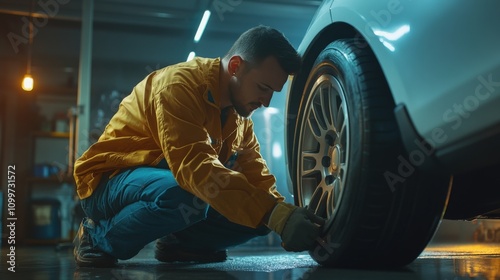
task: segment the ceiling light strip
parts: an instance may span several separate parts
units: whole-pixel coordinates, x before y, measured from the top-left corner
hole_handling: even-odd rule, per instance
[[[208,10],[207,9],[204,13],[197,31],[194,38],[194,42],[199,42],[207,24],[211,14],[212,13]]]

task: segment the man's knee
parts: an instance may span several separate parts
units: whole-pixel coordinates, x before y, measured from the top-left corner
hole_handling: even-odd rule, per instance
[[[177,187],[166,192],[166,193],[163,197],[159,197],[158,206],[168,208],[171,210],[177,211],[181,219],[187,226],[195,223],[202,220],[206,219],[207,215],[208,208],[208,204],[203,201],[190,193],[184,190],[179,187]]]
[[[179,204],[179,210],[182,217],[186,225],[190,225],[207,218],[208,204],[207,204],[198,198],[193,195],[191,201],[187,201],[187,203],[183,202]]]

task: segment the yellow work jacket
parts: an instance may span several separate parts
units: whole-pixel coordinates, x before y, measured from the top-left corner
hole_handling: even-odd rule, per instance
[[[90,197],[97,186],[103,173],[109,172],[115,174],[124,169],[137,166],[156,166],[165,159],[179,186],[201,199],[231,221],[236,223],[254,228],[261,225],[263,219],[283,197],[277,192],[275,176],[271,175],[265,161],[260,154],[260,147],[253,130],[253,121],[239,116],[232,108],[223,127],[221,123],[220,96],[219,81],[220,59],[196,58],[191,61],[177,64],[155,71],[142,80],[123,101],[100,137],[75,163],[74,175],[76,182],[78,195],[82,199]]]

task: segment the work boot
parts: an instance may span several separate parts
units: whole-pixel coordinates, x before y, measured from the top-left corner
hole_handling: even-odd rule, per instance
[[[215,251],[197,250],[182,248],[179,241],[175,235],[170,234],[161,238],[156,241],[155,252],[155,257],[158,261],[165,262],[191,262],[204,263],[223,262],[227,260],[227,251],[225,250]]]
[[[87,218],[84,218],[79,227],[79,229],[73,241],[74,245],[74,254],[75,260],[78,266],[83,267],[110,267],[115,266],[117,262],[116,258],[94,247],[92,240],[84,224],[87,220]]]

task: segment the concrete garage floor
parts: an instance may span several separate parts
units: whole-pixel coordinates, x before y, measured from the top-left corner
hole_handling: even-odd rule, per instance
[[[472,243],[470,244],[432,244],[424,251],[418,259],[408,266],[395,270],[368,270],[334,269],[321,267],[314,262],[307,253],[288,253],[277,247],[245,247],[229,250],[229,258],[225,263],[203,264],[167,264],[156,261],[153,257],[153,247],[151,243],[135,257],[126,261],[121,261],[115,268],[79,268],[75,265],[70,247],[57,250],[53,246],[16,248],[16,265],[14,273],[7,270],[7,257],[8,251],[4,247],[0,257],[2,270],[0,279],[106,279],[124,280],[129,279],[385,279],[450,279],[500,279],[500,243]]]

